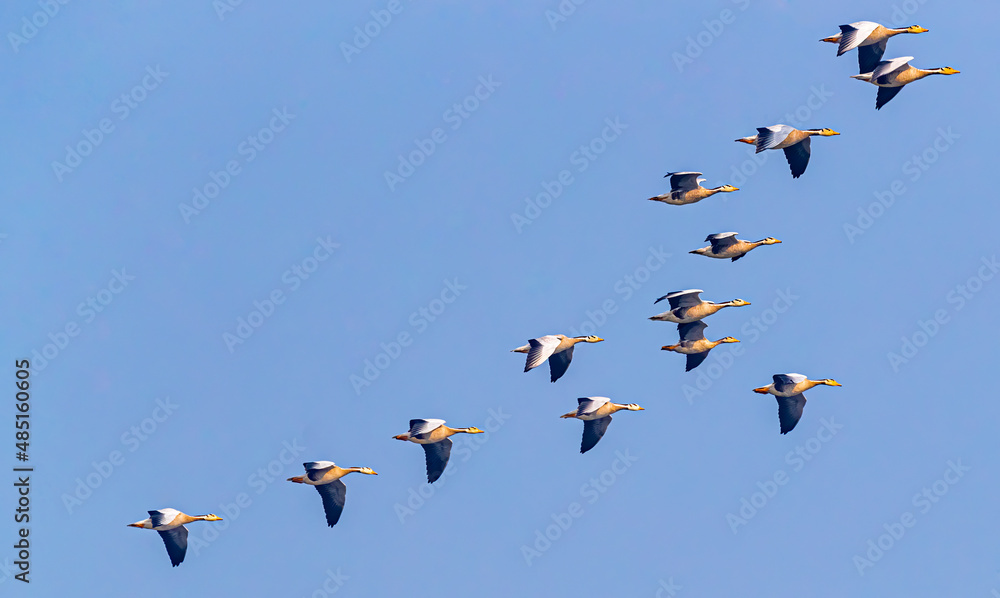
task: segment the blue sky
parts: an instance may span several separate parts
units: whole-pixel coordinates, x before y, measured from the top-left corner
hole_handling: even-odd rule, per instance
[[[139,595],[382,596],[431,587],[443,595],[791,596],[990,595],[1000,588],[996,495],[995,306],[1000,293],[995,201],[988,195],[996,128],[993,38],[976,26],[998,18],[996,6],[913,0],[812,5],[748,0],[623,7],[609,2],[507,2],[229,4],[116,1],[111,7],[20,2],[4,4],[3,117],[9,149],[0,165],[8,207],[0,221],[0,258],[7,276],[1,327],[12,390],[17,359],[31,358],[31,586],[22,588],[5,567],[0,580],[32,595]],[[886,57],[913,55],[917,67],[953,66],[963,73],[916,82],[876,113],[874,86],[853,80],[857,58],[816,40],[857,19],[927,27],[931,32],[892,39]],[[700,368],[685,374],[683,357],[658,350],[677,338],[673,325],[647,320],[657,296],[699,287],[707,300],[748,299],[707,319],[709,338],[733,335],[744,342],[717,348]],[[445,478],[428,488],[421,449],[391,439],[419,416],[489,431],[459,440]],[[810,167],[795,181],[779,152],[760,154],[733,140],[775,123],[835,128],[842,136],[813,139]],[[350,475],[344,518],[329,530],[316,491],[284,481],[312,459],[375,468],[379,477]],[[838,379],[844,387],[814,389],[798,428],[782,437],[773,398],[751,393],[780,371]],[[544,368],[523,374],[523,356],[507,352],[532,337],[595,332],[607,341],[580,347],[566,376],[552,385]],[[187,560],[173,570],[157,534],[124,526],[161,507],[222,515],[224,522],[192,524]],[[581,422],[559,420],[584,395],[645,406],[619,415],[595,450],[579,455]],[[666,190],[664,172],[702,170],[709,186],[734,184],[742,190],[679,208],[645,200]],[[781,239],[735,263],[689,255],[709,233]],[[14,475],[9,471],[1,534],[13,544]]]

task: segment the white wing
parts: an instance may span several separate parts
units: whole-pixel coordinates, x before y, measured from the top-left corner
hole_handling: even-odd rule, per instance
[[[410,425],[409,436],[416,436],[430,432],[445,424],[445,420],[439,419],[414,419],[410,421]]]
[[[560,343],[561,339],[553,335],[548,335],[535,339],[528,340],[530,348],[528,354],[524,371],[526,372],[542,364],[553,354]]]
[[[578,399],[578,415],[584,415],[595,411],[610,401],[610,399],[606,397],[587,397]]]
[[[176,517],[180,514],[180,511],[172,508],[166,508],[157,510],[148,511],[153,529],[172,523]]]
[[[876,66],[871,75],[871,81],[877,81],[878,78],[884,75],[890,74],[907,66],[910,60],[914,58],[913,56],[908,56],[906,57],[901,57],[886,61],[882,61]]]
[[[671,189],[678,191],[688,191],[698,188],[699,182],[705,180],[697,178],[704,173],[698,172],[673,172],[667,174],[670,178]]]
[[[842,33],[838,51],[839,56],[859,46],[879,27],[878,23],[867,21],[858,22],[840,26]]]
[[[756,147],[758,152],[773,148],[785,140],[791,132],[796,129],[788,125],[779,124],[766,127],[761,127],[757,129],[758,133]]]
[[[303,464],[306,471],[324,469],[326,469],[335,465],[335,463],[330,461],[317,461],[315,462],[307,462]]]

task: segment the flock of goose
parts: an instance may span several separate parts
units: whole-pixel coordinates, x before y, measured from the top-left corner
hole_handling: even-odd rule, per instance
[[[951,75],[960,72],[952,68],[919,69],[909,65],[912,56],[882,61],[888,39],[902,33],[917,34],[929,31],[921,27],[888,28],[869,20],[839,26],[842,33],[819,40],[838,44],[838,56],[857,48],[860,72],[855,78],[879,86],[875,109],[880,109],[907,84],[933,74]],[[654,304],[666,299],[670,309],[648,319],[678,324],[679,342],[661,349],[686,355],[686,372],[702,364],[712,349],[721,344],[741,342],[730,335],[711,342],[703,334],[708,325],[702,320],[726,307],[748,306],[750,302],[740,299],[719,303],[701,300],[699,288],[673,292],[658,298]],[[757,134],[735,140],[755,146],[757,153],[767,150],[783,150],[793,178],[799,178],[805,171],[810,157],[810,137],[840,135],[829,128],[799,130],[783,124],[757,128]],[[451,436],[458,433],[479,434],[483,431],[475,427],[451,428],[442,419],[412,419],[408,431],[393,438],[418,444],[424,448],[428,484],[438,480],[447,466],[452,446]],[[304,462],[305,475],[292,477],[287,481],[314,486],[320,494],[328,526],[335,526],[343,513],[347,489],[341,478],[351,473],[378,475],[369,467],[342,468],[330,461]],[[803,392],[820,385],[842,386],[833,379],[810,380],[800,373],[774,374],[772,384],[753,389],[756,393],[773,395],[777,399],[780,434],[788,434],[800,420],[806,400]],[[568,370],[576,344],[603,342],[602,338],[595,336],[568,337],[560,334],[537,337],[511,351],[527,354],[524,373],[548,362],[551,382],[557,382]],[[191,516],[171,508],[148,511],[149,518],[127,525],[157,531],[163,540],[172,565],[177,566],[185,559],[188,533],[185,524],[197,521],[220,521],[217,515]],[[560,417],[583,420],[584,428],[580,452],[587,453],[603,438],[615,412],[644,410],[640,405],[615,403],[606,397],[578,398],[578,408]],[[729,185],[708,189],[701,186],[700,172],[674,172],[664,175],[670,178],[670,192],[648,199],[674,205],[693,204],[718,193],[736,192],[739,188]],[[738,260],[758,246],[782,243],[771,236],[752,243],[737,239],[735,231],[709,235],[705,240],[710,246],[694,250],[689,253],[720,259]]]

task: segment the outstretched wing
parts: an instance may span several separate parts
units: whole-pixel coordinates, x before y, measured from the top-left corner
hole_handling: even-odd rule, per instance
[[[678,330],[681,342],[690,341],[705,340],[704,331],[707,327],[707,324],[700,320],[697,321],[683,324],[678,324]]]
[[[862,74],[872,72],[881,60],[886,49],[888,38],[876,43],[857,47],[858,51],[859,73]]]
[[[891,82],[892,74],[903,69],[908,68],[910,62],[914,57],[910,56],[906,56],[880,62],[873,68],[870,81],[878,85],[883,85]]]
[[[903,89],[903,85],[899,87],[879,87],[876,100],[876,108],[878,111],[882,107],[898,94]]]
[[[432,483],[439,479],[446,467],[449,460],[453,443],[450,438],[446,438],[441,441],[434,443],[422,445],[425,452],[428,483]]]
[[[710,351],[705,351],[701,353],[687,354],[686,367],[685,371],[690,371],[699,366],[707,357]]]
[[[699,172],[677,172],[664,175],[670,177],[671,191],[688,191],[698,188],[698,177],[704,173]]]
[[[333,527],[339,520],[343,511],[346,500],[346,494],[347,490],[346,485],[339,479],[330,483],[315,486],[322,499],[327,522],[329,527]]]
[[[439,419],[412,419],[409,423],[410,425],[409,436],[414,437],[429,433],[441,426],[445,424],[445,420]]]
[[[169,524],[181,513],[175,509],[169,508],[165,508],[163,509],[147,511],[150,517],[151,527],[154,528]]]
[[[795,130],[792,126],[781,124],[764,127],[757,128],[758,133],[756,143],[756,153],[775,147],[785,140],[791,132]]]
[[[610,399],[606,397],[585,397],[583,398],[578,398],[578,407],[577,414],[578,416],[585,415],[589,413],[592,413],[610,401]]]
[[[159,535],[163,541],[173,566],[175,567],[182,563],[185,557],[187,546],[188,531],[183,525],[167,530],[158,530]]]
[[[781,435],[792,431],[802,416],[804,406],[806,402],[804,395],[800,393],[789,397],[776,397],[778,404],[778,411]]]
[[[610,415],[603,418],[592,420],[584,420],[584,429],[580,452],[585,453],[594,447],[604,435],[612,419]]]
[[[806,380],[806,376],[794,373],[790,373],[788,374],[774,374],[773,376],[774,390],[780,393],[787,393],[792,391],[796,385]]]
[[[549,359],[551,382],[555,382],[564,375],[568,368],[572,359],[574,347],[572,346],[565,350],[551,355]]]
[[[711,243],[712,251],[714,253],[718,253],[728,248],[737,243],[736,232],[728,232],[709,235],[705,240]]]
[[[878,23],[867,21],[858,22],[840,26],[841,32],[841,38],[837,55],[840,56],[854,48],[859,47],[878,26]],[[868,72],[865,69],[861,72]]]
[[[524,371],[524,373],[540,365],[548,359],[553,353],[561,341],[557,336],[551,335],[547,335],[536,339],[529,340],[529,350]]]
[[[307,477],[312,481],[319,481],[335,464],[329,461],[320,461],[316,462],[308,462],[303,464],[303,465],[307,472]]]
[[[703,291],[699,289],[691,289],[687,290],[672,292],[657,299],[654,303],[655,304],[667,298],[671,310],[681,307],[686,307],[700,304],[701,302],[699,295]]]
[[[810,138],[806,137],[801,141],[784,149],[784,153],[787,161],[790,167],[793,178],[799,178],[805,171],[809,161],[810,155]]]

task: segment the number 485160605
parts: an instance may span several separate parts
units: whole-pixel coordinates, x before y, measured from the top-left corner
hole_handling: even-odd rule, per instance
[[[15,384],[17,388],[15,406],[16,404],[15,425],[15,446],[18,451],[17,458],[21,461],[27,461],[30,436],[30,405],[29,401],[30,395],[29,391],[30,385],[29,379],[30,373],[28,369],[31,365],[27,359],[15,362],[16,372],[16,380]]]

